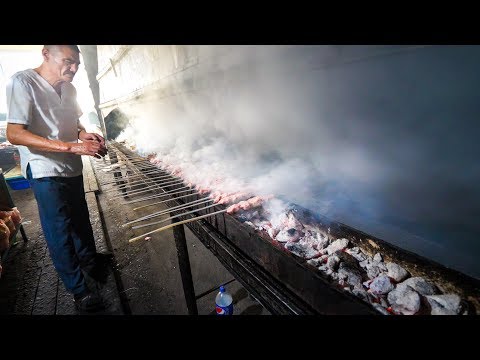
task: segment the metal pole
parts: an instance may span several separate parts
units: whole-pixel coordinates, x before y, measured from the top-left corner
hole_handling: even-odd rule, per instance
[[[179,265],[182,281],[185,297],[189,315],[198,315],[198,311],[197,306],[189,259],[187,246],[185,234],[184,229],[184,225],[173,226],[173,232],[176,246]],[[173,223],[180,221],[178,219],[173,221]]]
[[[100,99],[99,83],[96,77],[98,73],[98,66],[97,45],[80,45],[81,50],[83,59],[85,64],[85,68],[91,91],[94,102],[94,106],[100,125],[102,136],[107,140],[107,133],[104,120],[103,115],[99,107]]]

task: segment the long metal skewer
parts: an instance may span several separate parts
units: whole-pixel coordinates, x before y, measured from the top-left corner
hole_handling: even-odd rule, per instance
[[[210,201],[213,201],[210,199],[199,199],[186,204],[182,204],[171,208],[166,209],[153,213],[150,214],[137,219],[126,223],[122,225],[122,227],[126,227],[127,226],[138,222],[143,221],[156,217],[163,215],[171,211],[176,210],[180,210],[184,208],[192,207],[194,206],[201,205]],[[201,209],[197,209],[197,211],[199,210]]]
[[[137,210],[147,207],[163,203],[163,201],[159,202],[156,202],[138,207],[137,207],[133,209],[134,211]],[[159,197],[163,196],[174,195],[186,192],[187,191],[191,191],[191,189],[187,189],[181,191],[170,193],[172,194],[168,194],[168,192],[160,195]],[[193,195],[200,194],[197,192],[193,192],[188,195]]]
[[[146,175],[152,175],[158,173],[164,175],[166,175],[167,174],[163,172],[159,170],[160,171],[156,171],[145,173],[137,173],[130,175],[126,175],[126,178],[122,177],[123,178],[117,178],[117,180],[107,181],[109,182],[100,183],[101,186],[106,185],[114,183],[121,181],[125,181],[127,177],[129,179],[135,179],[144,176],[147,178]]]
[[[113,197],[108,200],[111,200],[116,199],[121,197],[135,195],[151,191],[160,190],[162,189],[162,186],[166,186],[166,185],[170,186],[182,184],[184,180],[177,180],[173,181],[159,184],[152,184],[147,186],[150,188],[139,190],[133,190],[129,192],[125,192],[124,194]]]
[[[124,227],[133,223],[146,220],[155,217],[162,215],[166,210],[164,208],[163,210],[157,211],[131,221],[126,223],[122,225]],[[197,199],[177,206],[184,206],[194,204],[196,205],[210,201],[212,200],[210,199],[200,198],[202,199]],[[181,198],[182,197],[176,197],[178,198],[164,200],[164,202],[166,202]],[[172,209],[167,209],[167,213],[170,210]]]
[[[157,177],[150,177],[145,179],[137,180],[123,184],[114,184],[114,187],[111,188],[104,191],[104,192],[108,192],[132,186],[138,186],[144,184],[149,181],[151,181],[155,185],[155,181],[164,180],[167,178],[171,178],[172,177],[168,175],[166,176],[161,175],[163,176]]]
[[[219,205],[217,204],[213,204],[211,205],[196,209],[186,212],[176,215],[172,216],[168,218],[157,221],[151,223],[133,226],[132,229],[135,229],[144,227],[158,224],[178,217],[192,213],[206,209],[208,209]],[[170,210],[174,210],[176,209],[170,209],[161,214],[157,216],[163,215],[166,213],[170,212]],[[181,210],[182,209],[178,209],[176,210]],[[194,205],[199,205],[197,204],[196,204]]]
[[[188,186],[185,186],[174,189],[173,189],[161,194],[157,194],[148,196],[142,198],[124,202],[124,204],[129,204],[134,203],[141,202],[154,199],[165,196],[165,195],[178,190],[184,189],[193,190]],[[195,192],[191,195],[198,194],[198,192],[197,192]]]
[[[168,229],[175,226],[191,222],[202,219],[207,217],[226,212],[226,209],[224,209],[216,212],[185,220],[168,225],[149,232],[133,238],[129,240],[129,243],[131,243],[138,240],[143,238],[148,235]]]

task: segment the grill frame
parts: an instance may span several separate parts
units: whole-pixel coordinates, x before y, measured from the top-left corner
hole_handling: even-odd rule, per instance
[[[362,314],[367,315],[375,315],[380,314],[370,306],[354,296],[343,291],[337,290],[312,267],[308,266],[302,259],[261,236],[252,228],[243,224],[230,215],[224,213],[185,224],[199,240],[245,288],[252,295],[267,309],[273,314],[280,315]],[[199,210],[195,213],[182,216],[177,220],[184,220],[226,208],[220,204],[208,210]],[[165,204],[171,208],[201,197],[197,194],[184,199],[172,199]],[[116,149],[129,156],[138,155],[119,144],[115,144]],[[123,174],[119,172],[115,176],[121,183]],[[173,215],[182,214],[181,210],[169,212]],[[173,190],[173,187],[165,186],[166,191]],[[112,163],[116,161],[115,156],[110,156]]]
[[[271,239],[268,234],[257,231],[251,227],[243,224],[231,215],[224,213],[185,224],[195,235],[254,297],[273,314],[286,315],[298,314],[319,315],[381,315],[375,308],[327,279],[320,271],[300,257],[285,249],[283,245]],[[386,260],[395,262],[407,269],[413,276],[423,276],[441,285],[445,290],[457,293],[464,299],[468,299],[469,314],[479,313],[480,305],[480,281],[469,276],[402,249],[341,223],[332,221],[320,215],[315,215],[303,208],[295,206],[305,219],[309,219],[317,224],[333,238],[346,238],[372,255],[380,251]],[[207,210],[199,209],[196,213],[180,216],[177,221],[184,220],[224,209],[224,205],[218,205]],[[165,203],[169,208],[202,198],[198,194],[182,199],[172,199]],[[129,156],[139,156],[119,143],[113,143],[116,149]],[[183,210],[171,211],[171,215],[181,215]],[[176,187],[165,186],[166,192]],[[120,180],[123,173],[113,175]]]

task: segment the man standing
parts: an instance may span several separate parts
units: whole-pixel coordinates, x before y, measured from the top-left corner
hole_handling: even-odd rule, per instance
[[[104,302],[97,292],[89,290],[86,283],[84,273],[90,273],[96,268],[98,259],[83,186],[82,165],[81,155],[87,155],[99,158],[106,155],[105,141],[102,136],[92,133],[87,133],[78,120],[82,113],[76,99],[76,89],[71,83],[80,64],[80,51],[76,45],[45,45],[42,50],[43,62],[38,68],[21,71],[13,75],[7,85],[7,139],[19,148],[23,176],[28,179],[36,198],[42,227],[53,263],[67,290],[73,294],[76,307],[79,312],[95,312],[104,309]]]

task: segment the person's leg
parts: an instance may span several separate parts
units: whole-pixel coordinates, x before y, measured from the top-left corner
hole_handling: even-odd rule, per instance
[[[85,196],[83,181],[83,175],[69,179],[72,187],[70,202],[72,210],[72,214],[74,221],[74,243],[81,269],[90,277],[97,282],[97,285],[106,283],[109,275],[109,256],[105,254],[101,254],[96,252],[94,237],[89,215],[88,207]]]
[[[87,267],[95,262],[96,248],[92,227],[90,221],[88,208],[85,196],[83,181],[83,175],[71,178],[67,178],[71,189],[70,194],[69,203],[72,210],[73,228],[74,235],[73,236],[75,250],[81,267]]]
[[[88,292],[84,277],[81,271],[79,262],[74,244],[72,215],[71,208],[68,204],[69,193],[70,189],[62,180],[61,178],[49,177],[37,179],[32,179],[29,166],[27,169],[27,177],[29,181],[37,202],[41,223],[51,258],[57,272],[64,284],[67,290],[76,296],[80,296]]]

